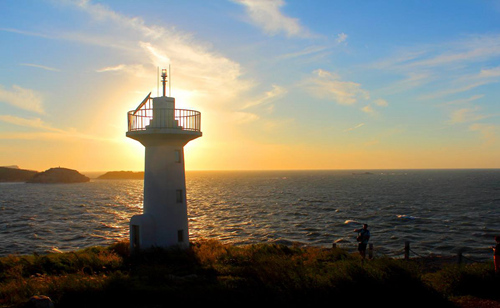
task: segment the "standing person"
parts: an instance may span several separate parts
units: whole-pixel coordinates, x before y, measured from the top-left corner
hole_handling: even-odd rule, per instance
[[[370,231],[368,230],[368,226],[367,224],[363,224],[363,228],[361,229],[355,229],[354,232],[358,232],[357,240],[358,242],[358,250],[363,259],[365,259],[367,245],[370,238]]]
[[[500,274],[500,236],[495,236],[496,246],[494,246],[492,247],[494,252],[494,262],[495,272],[496,274]]]

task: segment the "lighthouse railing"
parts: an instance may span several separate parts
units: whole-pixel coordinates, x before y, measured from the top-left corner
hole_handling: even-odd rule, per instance
[[[143,108],[139,110],[133,110],[128,112],[128,131],[138,131],[145,130],[149,127],[158,129],[165,128],[172,128],[190,131],[201,132],[201,114],[199,111],[184,109],[155,109],[153,120],[153,108]]]

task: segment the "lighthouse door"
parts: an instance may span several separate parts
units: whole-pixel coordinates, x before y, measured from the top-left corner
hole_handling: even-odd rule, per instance
[[[138,225],[132,225],[132,246],[133,250],[139,250],[140,248],[140,226]]]

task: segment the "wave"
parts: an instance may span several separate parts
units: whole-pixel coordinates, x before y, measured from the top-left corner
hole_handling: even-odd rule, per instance
[[[405,220],[415,220],[418,218],[413,216],[407,215],[397,215],[398,218]]]

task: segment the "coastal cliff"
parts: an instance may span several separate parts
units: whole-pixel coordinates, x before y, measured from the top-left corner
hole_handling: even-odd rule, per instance
[[[78,171],[70,169],[57,167],[59,168],[52,168],[40,173],[35,174],[33,177],[26,181],[28,183],[76,183],[87,182],[91,180],[89,178],[79,173]]]

